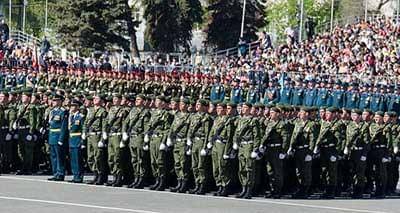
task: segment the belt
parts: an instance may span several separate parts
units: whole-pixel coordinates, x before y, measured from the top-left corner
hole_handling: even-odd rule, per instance
[[[283,145],[281,144],[268,144],[265,146],[270,147],[279,147]]]
[[[93,136],[99,135],[102,133],[100,132],[89,132],[88,135]]]
[[[81,136],[82,133],[78,132],[79,133],[70,133],[70,137],[77,136]]]
[[[326,145],[321,145],[321,147],[325,148],[334,147],[337,145],[333,144],[324,144]]]
[[[295,149],[300,149],[307,148],[310,146],[308,145],[302,145],[300,146],[296,146]]]
[[[240,143],[245,145],[249,144],[253,144],[255,142],[253,141],[241,141]]]
[[[373,148],[386,148],[386,145],[382,145],[384,144],[380,145],[373,145]]]
[[[204,140],[204,138],[196,137],[193,138],[196,140]]]
[[[353,147],[352,150],[357,150],[355,151],[362,150],[364,149],[364,147]]]
[[[218,139],[214,142],[224,144],[228,141],[226,140],[220,140]]]
[[[53,132],[61,132],[61,129],[51,129],[48,131]]]
[[[110,133],[110,136],[121,136],[123,134],[119,132],[120,133]]]
[[[26,126],[19,126],[18,129],[27,129],[31,127],[28,125]]]

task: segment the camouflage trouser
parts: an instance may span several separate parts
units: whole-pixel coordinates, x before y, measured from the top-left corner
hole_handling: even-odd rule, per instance
[[[161,151],[160,149],[160,145],[164,142],[163,140],[164,138],[160,135],[156,136],[152,135],[150,142],[150,150],[151,164],[152,172],[154,177],[159,177],[164,176],[166,175],[165,160],[166,151]]]
[[[120,143],[122,139],[123,138],[119,135],[113,135],[108,138],[109,143],[108,144],[108,164],[112,175],[120,175],[121,173],[121,156]]]
[[[229,174],[228,167],[228,163],[229,159],[227,160],[223,159],[223,156],[225,149],[226,144],[222,143],[215,143],[213,148],[212,151],[213,173],[214,178],[217,186],[220,186],[225,187],[229,184],[231,180]]]
[[[173,149],[174,165],[175,172],[176,174],[178,179],[188,179],[189,177],[189,171],[190,171],[188,158],[186,155],[186,140],[181,140],[183,141],[177,142],[175,143],[174,150]]]
[[[130,141],[129,145],[131,157],[131,162],[134,172],[134,176],[137,177],[144,177],[147,171],[145,170],[148,168],[146,164],[145,151],[143,150],[144,142],[144,136],[145,135],[142,134],[138,135],[133,135],[130,137]]]
[[[205,161],[205,156],[201,156],[200,153],[204,146],[203,141],[203,140],[194,138],[196,139],[193,140],[192,149],[192,153],[191,157],[192,161],[192,166],[193,174],[195,179],[195,183],[198,184],[202,184],[205,182],[206,176],[204,167]]]
[[[101,135],[89,135],[87,138],[87,143],[88,159],[88,163],[91,170],[99,174],[106,174],[107,172],[107,164],[105,156],[106,156],[107,149],[105,148],[100,148],[98,147],[98,143],[101,139]]]
[[[312,179],[312,173],[311,169],[312,163],[311,151],[307,148],[302,148],[304,149],[299,149],[295,150],[294,156],[296,167],[299,173],[298,177],[300,185],[304,187],[310,187]]]
[[[272,172],[273,175],[271,179],[272,179],[272,189],[273,193],[280,194],[282,191],[283,184],[284,180],[283,159],[280,159],[279,155],[282,154],[281,149],[281,147],[270,147],[266,149],[265,154],[265,159]]]
[[[26,129],[22,130],[18,130],[18,154],[20,158],[21,160],[22,158],[22,171],[27,172],[32,172],[33,157],[34,153],[35,143],[33,140],[29,141],[28,142],[26,138],[29,133],[29,129]]]
[[[239,178],[240,182],[243,187],[247,186],[252,187],[254,186],[255,164],[254,159],[251,158],[251,154],[253,150],[253,144],[241,144],[239,150],[238,154],[239,164]]]

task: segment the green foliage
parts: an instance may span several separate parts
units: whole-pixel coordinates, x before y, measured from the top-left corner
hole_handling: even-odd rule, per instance
[[[299,13],[297,3],[299,2],[296,0],[281,0],[273,3],[266,8],[266,13],[267,27],[278,35],[278,40],[284,39],[284,31],[288,26],[293,28],[299,25],[299,21],[297,17],[297,13]],[[331,1],[324,1],[321,5],[320,1],[312,0],[304,0],[304,18],[309,17],[314,17],[317,24],[318,29],[319,25],[325,24],[330,20]],[[335,11],[337,10],[337,7],[334,7]]]
[[[233,0],[209,0],[207,25],[206,26],[205,31],[207,35],[206,43],[211,46],[220,49],[230,48],[237,45],[240,36],[243,6],[243,1]],[[264,8],[257,1],[251,0],[247,0],[244,33],[244,38],[249,41],[257,39],[256,33],[260,27],[264,26]]]
[[[199,0],[143,0],[142,4],[144,5],[144,17],[146,20],[146,27],[145,36],[146,40],[154,50],[162,52],[171,52],[176,51],[180,48],[184,48],[187,52],[189,48],[192,35],[193,24],[201,22],[203,12]]]

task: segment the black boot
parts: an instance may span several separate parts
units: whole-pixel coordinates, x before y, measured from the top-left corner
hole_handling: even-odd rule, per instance
[[[136,189],[143,189],[144,187],[144,180],[141,176],[139,179],[138,177],[138,181],[137,184],[133,187]]]
[[[132,183],[127,186],[127,188],[133,188],[137,183],[139,178],[137,176]]]
[[[222,187],[222,189],[220,193],[217,195],[220,196],[224,197],[228,196],[228,193],[226,185],[225,187]]]
[[[119,175],[113,175],[113,180],[110,182],[106,182],[105,185],[108,186],[112,186],[117,182],[118,176]]]
[[[245,195],[242,197],[245,199],[251,199],[252,197],[252,187],[247,187],[247,189]]]
[[[155,189],[158,191],[164,191],[166,187],[166,178],[165,176],[161,176],[160,178],[160,182],[158,187]]]
[[[99,177],[98,173],[96,172],[95,172],[93,180],[90,180],[85,183],[92,185],[96,183]]]
[[[205,195],[206,191],[207,191],[204,183],[201,183],[199,187],[199,190],[195,193],[198,195]]]
[[[115,187],[121,187],[122,185],[122,176],[123,175],[119,174],[118,173],[117,178],[115,182],[112,186]]]
[[[359,199],[363,198],[362,189],[363,188],[359,186],[355,186],[353,191],[352,198],[355,199]]]
[[[178,181],[177,185],[169,190],[172,192],[176,192],[180,189],[182,185],[182,181],[184,180],[181,179],[176,180]]]
[[[325,193],[322,195],[322,198],[327,199],[334,199],[335,187],[331,186],[327,186],[326,189]]]
[[[182,184],[179,190],[177,191],[180,193],[186,193],[188,190],[188,180],[187,179],[183,179]]]
[[[160,177],[156,177],[156,180],[154,184],[150,186],[149,190],[150,188],[150,190],[154,190],[159,186],[160,182]]]
[[[236,196],[234,197],[239,198],[243,198],[247,192],[248,189],[247,186],[243,186],[242,189],[242,191]]]
[[[103,184],[107,183],[107,178],[108,180],[107,175],[101,174],[99,174],[99,177],[95,184],[96,185],[105,185]]]
[[[300,188],[293,196],[294,199],[307,199],[308,197],[308,187],[300,186]]]
[[[198,190],[199,192],[200,184],[196,184],[195,188],[194,189],[190,189],[189,192],[189,194],[196,194],[197,192]]]
[[[218,190],[212,195],[217,196],[218,196],[222,190],[222,186],[218,186]]]

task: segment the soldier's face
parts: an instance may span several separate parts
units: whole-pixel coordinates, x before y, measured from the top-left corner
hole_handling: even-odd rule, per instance
[[[78,108],[76,105],[71,105],[70,107],[70,111],[74,113],[75,112],[79,109]]]
[[[121,101],[121,99],[117,97],[113,97],[113,105],[117,106],[120,105]]]
[[[182,102],[179,104],[179,110],[182,111],[186,111],[186,104]]]
[[[379,124],[383,123],[383,117],[379,115],[375,115],[374,118],[374,122],[378,124]]]
[[[224,115],[225,113],[225,108],[221,106],[217,106],[216,112],[217,110],[217,115]]]
[[[135,103],[136,106],[142,106],[143,104],[143,99],[141,98],[136,98]]]
[[[355,113],[351,113],[351,119],[356,122],[359,122],[361,120],[361,116],[359,114]]]
[[[302,109],[299,113],[299,118],[303,120],[307,120],[308,118],[308,113],[303,110]]]
[[[211,114],[214,112],[215,108],[215,106],[211,104],[210,104],[208,109],[208,113]]]
[[[200,103],[196,103],[195,108],[195,109],[197,112],[204,111],[202,109],[202,105]]]
[[[270,118],[273,120],[275,120],[279,118],[279,112],[274,111],[270,111]]]
[[[94,105],[99,106],[101,104],[101,100],[100,97],[94,97],[93,102]]]
[[[328,121],[332,121],[334,119],[335,115],[335,113],[327,111],[325,115],[325,119]]]
[[[2,104],[6,104],[8,100],[8,99],[4,94],[0,94],[0,103]]]
[[[158,99],[155,100],[155,105],[158,109],[159,108],[163,107],[163,103],[162,100]]]
[[[230,107],[232,106],[228,106],[227,105],[226,112],[228,115],[232,115],[234,111],[234,108]]]
[[[247,105],[243,105],[241,111],[242,109],[242,114],[247,115],[251,114],[250,113],[250,109]],[[256,110],[251,110],[254,111]],[[253,112],[252,114],[254,114]]]
[[[362,115],[362,120],[365,121],[369,121],[370,119],[370,114],[367,112],[363,112]]]
[[[170,105],[170,107],[173,111],[174,110],[178,109],[178,103],[174,101],[172,101]]]
[[[389,123],[391,119],[390,120],[390,116],[385,114],[383,118],[384,123]]]
[[[26,95],[22,95],[21,99],[22,103],[26,104],[30,102],[30,97]]]

